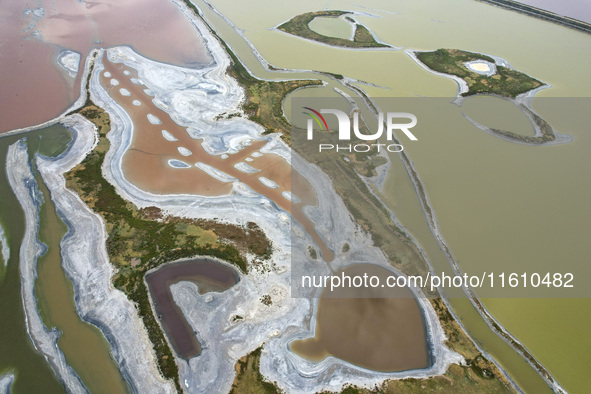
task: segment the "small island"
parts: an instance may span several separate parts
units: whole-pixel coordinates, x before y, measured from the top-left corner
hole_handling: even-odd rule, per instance
[[[369,30],[349,16],[345,17],[347,21],[353,24],[354,29],[353,40],[349,40],[341,38],[328,36],[320,34],[314,31],[309,27],[309,23],[318,17],[328,17],[337,18],[343,15],[350,14],[350,12],[337,10],[329,10],[325,11],[310,12],[298,15],[276,28],[282,31],[300,37],[333,46],[349,48],[392,48],[391,46],[378,42]]]
[[[496,58],[483,54],[470,52],[457,49],[440,49],[433,51],[406,51],[412,58],[424,68],[431,72],[449,77],[455,80],[459,86],[458,98],[476,95],[493,95],[514,102],[530,120],[536,133],[532,136],[526,136],[510,131],[491,128],[478,123],[464,114],[467,119],[479,129],[509,141],[526,144],[536,145],[548,143],[562,143],[571,141],[570,137],[556,134],[552,127],[530,107],[529,100],[535,94],[535,90],[548,85],[510,67],[506,61],[500,58]]]
[[[479,94],[490,94],[504,97],[513,98],[544,85],[545,84],[523,73],[499,64],[491,56],[455,49],[439,49],[431,52],[414,52],[416,59],[432,71],[455,76],[464,81],[466,85],[459,93],[463,97]]]

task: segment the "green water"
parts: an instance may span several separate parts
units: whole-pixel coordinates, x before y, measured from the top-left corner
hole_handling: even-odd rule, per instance
[[[111,355],[108,343],[97,328],[80,320],[75,310],[72,285],[62,269],[59,244],[67,229],[56,213],[47,189],[37,174],[37,181],[45,199],[40,212],[40,238],[48,247],[48,251],[38,260],[38,277],[35,290],[43,320],[48,327],[55,327],[62,332],[57,344],[65,355],[67,361],[81,378],[86,387],[93,392],[121,393],[129,391]],[[11,257],[5,280],[0,286],[0,314],[11,317],[11,324],[0,325],[0,371],[13,370],[16,376],[12,392],[19,393],[35,393],[40,392],[57,393],[66,391],[42,356],[34,350],[26,331],[20,295],[20,280],[18,262],[18,254],[24,230],[24,218],[20,205],[11,190],[6,179],[5,170],[1,170],[0,185],[0,219],[7,233],[11,249]],[[30,157],[36,152],[52,156],[58,155],[64,151],[72,138],[69,130],[59,125],[54,125],[47,128],[26,134]],[[0,138],[1,166],[5,169],[7,147],[26,135]]]
[[[76,372],[86,387],[90,392],[121,393],[127,392],[127,386],[119,372],[117,365],[110,353],[110,346],[98,328],[88,323],[82,321],[76,312],[74,301],[74,293],[72,284],[62,269],[59,243],[67,231],[67,227],[58,216],[52,203],[49,191],[38,174],[37,181],[44,196],[45,203],[41,206],[40,217],[40,230],[39,239],[48,246],[48,250],[38,261],[38,277],[35,290],[41,315],[46,326],[56,328],[62,333],[57,344],[64,354],[67,362]]]
[[[9,186],[5,171],[6,157],[8,146],[19,140],[22,136],[0,137],[0,218],[8,237],[11,251],[9,263],[4,281],[0,285],[0,316],[9,317],[9,325],[5,319],[4,324],[0,324],[0,373],[10,370],[14,372],[16,377],[12,387],[13,393],[64,393],[65,389],[56,377],[42,355],[35,350],[26,331],[20,291],[19,254],[20,245],[24,232],[24,215],[20,205]],[[28,135],[33,138],[40,133],[35,132]]]
[[[534,131],[533,126],[525,114],[516,106],[508,100],[501,100],[495,97],[487,96],[474,96],[466,99],[462,105],[461,112],[465,114],[475,121],[490,128],[511,131],[518,134],[528,136],[534,136]]]
[[[349,22],[341,18],[327,17],[316,17],[308,24],[309,28],[314,31],[318,33],[326,36],[340,38],[350,40],[353,32],[353,25]]]
[[[463,268],[470,272],[535,272],[543,274],[547,272],[572,272],[575,276],[575,286],[585,289],[589,273],[588,257],[590,253],[588,219],[591,215],[591,183],[588,176],[591,160],[588,154],[591,139],[586,130],[591,118],[586,110],[590,104],[587,99],[587,105],[572,105],[570,109],[556,105],[541,112],[543,117],[554,120],[553,125],[564,125],[575,136],[575,143],[546,147],[533,147],[508,143],[486,134],[459,129],[450,130],[446,135],[433,133],[428,143],[412,145],[407,149],[424,181],[443,234]],[[591,381],[587,373],[573,376],[572,372],[588,361],[588,348],[571,338],[583,337],[588,328],[586,316],[591,305],[587,297],[584,301],[572,300],[574,304],[587,307],[570,317],[568,326],[564,324],[564,310],[568,308],[568,300],[486,300],[485,304],[506,328],[525,344],[528,349],[571,391],[584,390]],[[555,290],[547,290],[543,296],[549,297],[560,294]],[[408,224],[420,218],[409,218],[403,222]],[[570,117],[569,121],[561,121],[562,116]]]
[[[426,187],[444,236],[465,270],[488,268],[510,271],[517,266],[530,271],[560,267],[564,259],[584,269],[584,260],[590,253],[585,221],[591,215],[589,203],[590,191],[587,170],[591,165],[591,156],[585,154],[591,142],[583,127],[572,131],[564,119],[569,116],[569,108],[553,108],[552,104],[534,100],[534,109],[559,130],[564,127],[577,138],[573,144],[550,147],[527,147],[506,142],[475,129],[454,130],[425,138],[407,150]],[[438,2],[425,0],[392,2],[375,0],[362,4],[367,7],[398,12],[394,14],[376,12],[380,18],[361,15],[357,18],[385,42],[415,49],[457,48],[501,56],[517,69],[550,84],[552,88],[538,93],[538,97],[586,97],[591,91],[588,67],[591,62],[591,37],[563,27],[474,1]],[[372,97],[453,97],[458,90],[455,81],[427,73],[402,51],[356,51],[328,47],[268,29],[297,14],[319,9],[312,1],[291,2],[282,7],[273,7],[270,0],[262,3],[256,14],[246,5],[224,0],[215,0],[212,4],[240,28],[265,59],[277,67],[330,71],[374,83],[380,87],[360,85]],[[485,303],[495,317],[542,362],[566,389],[576,392],[585,390],[591,383],[591,375],[582,371],[589,359],[587,343],[572,339],[587,336],[589,301],[581,300],[486,299]],[[388,204],[424,247],[437,270],[450,270],[427,226],[412,186],[401,164],[395,160],[384,193]],[[485,326],[477,312],[465,300],[453,299],[452,304],[468,331],[485,350],[493,355],[527,392],[548,391],[547,386],[521,358]],[[525,136],[533,132],[520,113],[508,107],[506,102],[497,98],[480,97],[467,100],[462,110],[487,126],[508,128]],[[207,19],[258,77],[271,78],[278,74],[264,72],[242,39],[204,6]],[[338,9],[358,10],[353,0],[338,3]],[[332,96],[332,86],[315,89],[312,96],[321,96],[322,88]],[[483,209],[483,203],[495,202],[495,209]],[[580,104],[577,114],[590,112]],[[565,311],[572,312],[565,324]],[[581,124],[589,120],[579,116]],[[305,96],[301,90],[295,94]]]
[[[66,150],[71,140],[71,132],[66,128],[58,124],[56,124],[30,134],[26,134],[28,147],[31,153],[38,152],[39,154],[51,157],[58,156]]]

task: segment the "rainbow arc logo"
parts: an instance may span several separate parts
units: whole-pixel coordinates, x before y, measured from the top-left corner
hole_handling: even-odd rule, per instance
[[[312,112],[313,113],[307,112],[302,112],[307,115],[308,115],[314,119],[319,126],[322,131],[323,128],[326,132],[328,129],[327,123],[324,117],[317,111],[309,107],[303,107],[303,108]]]

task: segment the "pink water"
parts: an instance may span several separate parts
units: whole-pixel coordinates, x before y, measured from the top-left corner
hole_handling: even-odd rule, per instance
[[[519,2],[549,11],[565,16],[589,23],[591,23],[591,0],[562,0],[558,1],[554,0],[516,0]]]
[[[69,107],[79,95],[80,81],[69,76],[56,62],[57,55],[61,49],[69,49],[81,53],[83,58],[94,47],[107,47],[121,45],[129,45],[142,55],[161,61],[184,66],[193,66],[209,60],[204,44],[189,20],[173,2],[165,0],[132,0],[120,1],[114,0],[80,1],[74,0],[43,0],[34,2],[13,0],[3,0],[0,12],[0,132],[37,124],[55,117]],[[46,16],[39,18],[23,11],[40,6],[44,8]]]

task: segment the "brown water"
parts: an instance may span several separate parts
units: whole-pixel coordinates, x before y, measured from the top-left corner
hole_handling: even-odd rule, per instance
[[[114,0],[83,1],[67,0],[42,0],[33,4],[14,0],[3,1],[0,13],[0,65],[0,104],[4,114],[0,119],[0,132],[41,123],[58,115],[68,107],[79,95],[79,78],[75,80],[67,75],[55,61],[60,48],[66,48],[82,53],[82,64],[86,54],[94,47],[107,47],[119,45],[130,45],[144,55],[161,61],[188,66],[209,61],[203,42],[189,21],[171,1],[147,0],[118,1]],[[45,10],[45,16],[41,18],[23,14],[25,8],[42,6]],[[32,35],[37,30],[41,35]]]
[[[315,337],[294,341],[289,345],[293,351],[303,357],[318,362],[329,356],[333,356],[356,365],[373,370],[390,372],[424,368],[430,363],[424,319],[419,306],[411,291],[407,288],[388,289],[376,288],[372,289],[362,288],[340,288],[334,292],[324,290],[319,301],[315,333]],[[345,268],[344,273],[351,276],[358,275],[378,276],[383,284],[392,272],[378,266],[365,264],[359,264]]]
[[[301,202],[292,202],[281,193],[292,191],[292,170],[290,164],[281,156],[274,154],[262,154],[259,150],[268,142],[264,140],[255,140],[227,158],[207,153],[202,145],[202,141],[191,138],[185,129],[174,122],[168,114],[155,106],[148,95],[143,91],[147,86],[131,82],[131,78],[137,77],[137,72],[120,64],[115,64],[104,58],[105,69],[100,78],[102,84],[109,94],[130,116],[134,125],[134,132],[131,145],[123,158],[122,166],[125,177],[136,186],[149,192],[161,194],[195,194],[209,196],[229,194],[232,189],[232,183],[220,181],[194,165],[198,162],[206,164],[215,168],[247,185],[256,192],[266,196],[287,212],[291,212],[293,216],[309,233],[318,246],[325,261],[331,262],[335,256],[317,233],[314,225],[302,211],[304,205],[316,205],[316,197],[306,179],[295,173],[294,180],[298,183],[297,190],[305,190],[309,192],[297,197]],[[254,173],[244,173],[233,166],[239,162],[243,162],[259,171]],[[173,168],[168,163],[172,158],[189,164],[190,168]],[[264,177],[274,182],[279,187],[273,188],[265,186],[258,178]],[[166,130],[179,140],[173,142],[166,140],[162,134],[162,130]],[[162,123],[154,125],[148,121],[147,114],[155,115]],[[185,147],[192,153],[188,156],[184,156],[178,151],[178,147]],[[125,96],[120,93],[121,88],[130,91],[130,96]],[[111,78],[120,82],[117,86],[110,85]],[[134,105],[133,100],[140,100],[141,106]],[[109,72],[111,76],[105,78],[105,72]],[[129,70],[129,75],[122,74]]]
[[[187,360],[201,353],[201,346],[195,336],[192,329],[174,300],[169,286],[182,281],[189,281],[194,282],[198,285],[200,294],[211,291],[222,292],[231,287],[239,281],[239,276],[233,268],[210,259],[201,258],[193,260],[177,262],[165,265],[146,275],[146,279],[155,310],[166,333],[177,354],[182,358]]]

